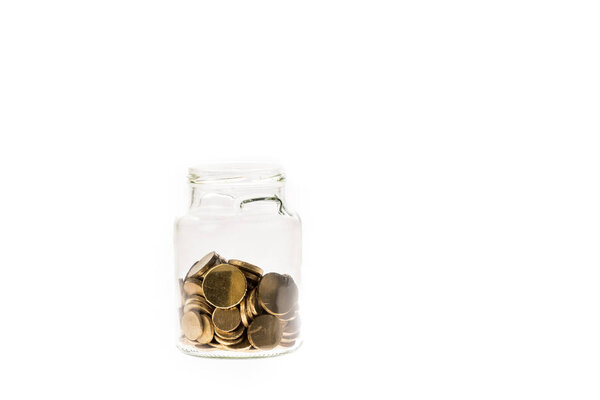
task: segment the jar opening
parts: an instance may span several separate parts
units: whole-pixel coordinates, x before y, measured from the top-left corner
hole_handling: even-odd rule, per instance
[[[189,172],[188,176],[190,184],[225,184],[229,185],[234,184],[263,184],[276,183],[285,181],[285,175],[283,170],[280,166],[275,164],[253,163],[221,163],[217,164],[209,164],[201,165],[189,168]]]

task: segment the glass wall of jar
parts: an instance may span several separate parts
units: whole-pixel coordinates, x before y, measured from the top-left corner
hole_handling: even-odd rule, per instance
[[[191,190],[191,201],[187,214],[177,219],[175,226],[175,244],[178,318],[178,348],[187,354],[208,357],[264,357],[277,355],[293,351],[301,344],[299,316],[301,248],[301,224],[298,216],[286,207],[284,195],[285,175],[279,166],[255,164],[202,165],[189,170],[189,183]]]

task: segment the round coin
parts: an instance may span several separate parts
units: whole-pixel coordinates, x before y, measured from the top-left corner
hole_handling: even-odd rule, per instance
[[[289,321],[294,320],[297,316],[297,312],[296,308],[298,307],[294,307],[292,310],[285,314],[277,317],[283,321]]]
[[[244,301],[245,301],[245,309],[247,318],[249,323],[254,319],[255,315],[254,316],[250,308],[249,303],[248,297],[246,297]]]
[[[229,332],[234,330],[240,325],[241,321],[240,311],[235,307],[229,309],[215,308],[212,315],[212,320],[216,328],[222,331]]]
[[[242,270],[248,281],[252,286],[256,286],[259,282],[261,277],[262,276],[256,275],[247,271]]]
[[[290,334],[284,332],[282,336],[282,341],[286,340],[290,341],[289,340],[298,338],[301,335],[299,334],[301,333],[297,332]]]
[[[192,310],[199,310],[211,316],[214,310],[214,307],[207,302],[206,299],[200,296],[193,296],[186,300],[185,307],[184,305],[183,311],[186,312]]]
[[[200,301],[205,300],[204,296],[202,295],[192,295],[188,297],[187,297],[185,301],[185,305],[186,304],[190,302],[196,301]]]
[[[184,335],[187,339],[191,340],[195,340],[202,335],[203,331],[203,324],[202,319],[200,313],[193,311],[189,311],[183,314],[181,321],[181,328]]]
[[[296,341],[296,338],[292,338],[283,336],[281,339],[280,344],[282,344],[294,342]]]
[[[233,339],[228,339],[222,338],[218,336],[215,336],[214,339],[219,343],[226,346],[229,346],[237,344],[243,341],[245,337],[241,337]]]
[[[204,277],[202,286],[207,301],[216,307],[221,308],[230,308],[240,303],[246,292],[247,287],[245,275],[236,267],[228,264],[221,264],[212,268]]]
[[[237,329],[231,332],[227,332],[223,331],[220,330],[215,327],[215,331],[216,335],[222,338],[229,339],[236,339],[244,334],[246,328],[242,325],[240,325]]]
[[[245,271],[247,271],[253,274],[261,276],[262,275],[264,271],[260,268],[254,265],[240,260],[232,259],[228,261],[228,264],[236,266]]]
[[[282,329],[280,321],[275,316],[264,314],[255,318],[250,325],[248,329],[248,338],[251,344],[256,348],[263,350],[268,350],[277,346],[280,342],[282,335]]]
[[[255,287],[250,293],[250,294],[247,299],[247,305],[249,310],[250,310],[252,317],[259,315],[261,310],[260,306],[257,301],[257,290]]]
[[[243,340],[236,344],[226,346],[228,350],[238,351],[242,351],[249,350],[252,346],[247,337],[244,337]]]
[[[183,308],[183,313],[186,313],[192,311],[196,311],[200,313],[206,312],[206,310],[200,305],[196,303],[188,303],[190,304],[186,304]]]
[[[194,346],[198,344],[196,341],[193,341],[188,339],[184,336],[183,335],[180,339],[181,343],[182,343],[189,346]]]
[[[286,333],[289,334],[299,332],[301,326],[300,319],[299,317],[295,319],[286,323],[283,328],[284,336]]]
[[[216,252],[212,251],[204,256],[198,261],[194,263],[186,275],[185,279],[193,277],[201,278],[211,267],[215,265],[219,262],[221,258]]]
[[[193,278],[188,278],[183,284],[183,289],[188,296],[195,295],[203,295],[202,287],[202,283],[199,279]]]
[[[194,295],[185,300],[185,304],[196,303],[206,305],[211,311],[211,315],[213,310],[214,310],[214,306],[213,306],[202,296],[198,295]]]
[[[298,289],[292,277],[288,275],[283,275],[276,273],[269,273],[262,277],[258,287],[258,301],[261,307],[270,314],[277,315],[283,315],[288,313],[296,306],[298,297]]]
[[[200,344],[207,344],[213,340],[214,332],[213,326],[210,318],[206,315],[202,314],[201,316],[203,328],[202,334],[195,340]]]
[[[246,306],[246,298],[240,302],[240,315],[242,324],[246,327],[248,327],[250,322],[250,320],[247,315]]]

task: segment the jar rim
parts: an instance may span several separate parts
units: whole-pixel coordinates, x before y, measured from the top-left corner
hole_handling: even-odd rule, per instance
[[[242,162],[235,162],[233,163],[210,163],[197,165],[189,168],[188,173],[189,183],[194,184],[261,184],[276,183],[285,181],[285,174],[283,169],[280,165],[268,163]]]

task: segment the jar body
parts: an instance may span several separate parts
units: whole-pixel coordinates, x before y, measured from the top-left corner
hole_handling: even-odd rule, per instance
[[[186,215],[176,220],[175,231],[175,249],[179,327],[178,347],[187,354],[210,357],[261,357],[277,355],[293,351],[301,344],[299,306],[301,275],[301,225],[299,217],[286,209],[283,194],[283,184],[280,180],[274,184],[269,178],[266,183],[252,176],[246,184],[220,182],[216,184],[196,184],[192,191],[192,206]],[[239,279],[242,272],[245,282]]]

